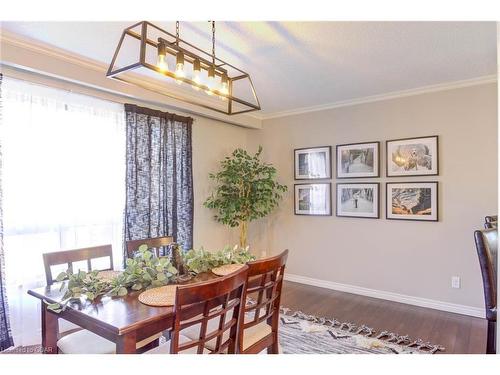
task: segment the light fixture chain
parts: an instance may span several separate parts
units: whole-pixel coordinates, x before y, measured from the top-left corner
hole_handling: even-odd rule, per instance
[[[212,21],[212,61],[215,66],[215,21]]]
[[[176,21],[176,42],[178,46],[179,43],[179,21]]]

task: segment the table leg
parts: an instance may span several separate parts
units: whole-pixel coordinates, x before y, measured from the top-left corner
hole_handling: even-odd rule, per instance
[[[119,354],[136,354],[136,332],[132,332],[127,334],[119,336],[116,342],[116,353]]]
[[[58,354],[57,342],[59,333],[58,320],[58,316],[54,313],[47,310],[46,304],[42,301],[41,315],[42,331],[42,348],[44,354]]]

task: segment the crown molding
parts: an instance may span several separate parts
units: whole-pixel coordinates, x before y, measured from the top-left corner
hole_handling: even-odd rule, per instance
[[[456,89],[473,86],[493,83],[497,82],[497,75],[487,75],[464,80],[454,81],[405,90],[397,91],[365,97],[346,100],[320,105],[298,108],[298,109],[275,112],[267,114],[253,114],[252,116],[261,120],[266,120],[313,112],[321,111],[344,107],[370,103],[418,95],[436,92]]]
[[[3,43],[5,43],[44,55],[50,57],[55,57],[66,62],[80,66],[100,72],[107,71],[107,64],[79,55],[71,53],[65,50],[52,46],[43,43],[35,40],[26,38],[0,28],[0,37]]]

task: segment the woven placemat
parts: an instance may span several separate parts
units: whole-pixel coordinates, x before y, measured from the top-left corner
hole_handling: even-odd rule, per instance
[[[228,264],[218,267],[214,268],[210,271],[216,275],[221,276],[225,276],[234,272],[244,266],[243,264]]]
[[[121,272],[119,271],[108,270],[104,271],[100,271],[97,276],[97,277],[106,281],[110,281],[115,277],[121,274]]]
[[[169,285],[160,287],[147,290],[140,294],[138,298],[141,303],[151,306],[173,306],[175,302],[175,297],[177,286],[175,285]]]

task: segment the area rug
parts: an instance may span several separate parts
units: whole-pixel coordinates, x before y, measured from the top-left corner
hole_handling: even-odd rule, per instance
[[[378,333],[373,329],[364,325],[359,326],[352,323],[340,322],[334,318],[327,318],[304,314],[300,311],[294,312],[287,308],[282,307],[280,313],[280,328],[279,333],[281,349],[284,354],[417,354],[431,354],[445,350],[444,346],[429,343],[421,339],[412,339],[407,335],[401,335],[387,331],[382,331]]]

